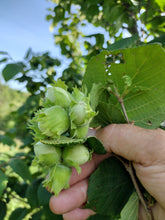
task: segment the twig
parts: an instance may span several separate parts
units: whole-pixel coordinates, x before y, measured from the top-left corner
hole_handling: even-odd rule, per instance
[[[139,199],[143,206],[145,210],[147,218],[149,219],[147,220],[154,220],[153,217],[151,209],[148,207],[146,203],[140,190],[136,180],[133,168],[132,161],[129,161],[129,163],[127,163],[120,157],[116,155],[113,155],[120,160],[125,167],[126,169],[129,173],[135,188],[138,195]],[[115,92],[110,91],[117,97],[117,98],[120,104],[126,120],[129,125],[130,123],[130,122],[128,118],[128,117],[124,104],[123,98],[118,92],[117,88],[114,85]]]
[[[146,203],[140,190],[135,177],[133,169],[132,161],[129,161],[129,165],[127,171],[128,171],[130,175],[135,188],[141,203],[142,203],[143,206],[145,210],[148,220],[154,220],[151,213],[151,210],[148,208]]]
[[[128,163],[122,159],[123,158],[115,154],[111,154],[115,157],[123,164],[125,168],[128,172],[130,176],[136,191],[138,195],[139,199],[143,206],[145,210],[148,220],[154,220],[151,209],[148,207],[146,203],[140,190],[136,180],[133,168],[132,161],[128,161]]]

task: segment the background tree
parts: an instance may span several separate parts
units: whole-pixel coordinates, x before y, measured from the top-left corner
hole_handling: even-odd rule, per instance
[[[122,1],[112,0],[73,0],[69,1],[63,0],[52,0],[54,7],[49,9],[49,13],[46,18],[51,24],[51,30],[55,40],[55,44],[60,46],[62,55],[71,62],[60,75],[60,78],[66,82],[71,92],[73,86],[81,87],[83,77],[87,64],[92,56],[99,54],[104,49],[111,51],[116,49],[131,48],[144,44],[148,44],[158,42],[165,46],[165,3],[160,0],[137,1],[129,0]],[[3,122],[3,129],[0,134],[0,140],[4,148],[0,152],[0,194],[1,198],[0,203],[1,210],[0,219],[29,219],[29,215],[34,219],[62,219],[62,217],[53,215],[49,210],[48,205],[50,194],[42,187],[41,183],[43,178],[40,170],[35,168],[32,163],[33,157],[32,136],[27,127],[28,120],[32,118],[34,113],[40,106],[40,97],[42,97],[46,86],[52,83],[59,73],[56,71],[56,67],[61,65],[62,61],[50,56],[49,52],[43,54],[39,53],[34,53],[30,48],[21,62],[13,62],[7,52],[0,51],[1,58],[0,63],[6,64],[2,71],[5,82],[13,79],[24,84],[29,94],[22,94],[25,98],[23,104],[9,113],[10,114],[2,118]],[[22,207],[14,207],[14,210],[9,209],[14,200],[21,201]],[[86,31],[89,26],[92,32],[88,35]]]

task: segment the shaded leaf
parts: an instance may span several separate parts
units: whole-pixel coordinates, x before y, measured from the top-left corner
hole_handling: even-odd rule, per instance
[[[43,188],[43,184],[41,183],[38,188],[37,193],[38,198],[40,206],[41,205],[45,205],[49,204],[50,197],[53,195],[44,187]]]
[[[15,210],[11,213],[11,214],[9,218],[9,220],[21,220],[25,217],[27,213],[27,209],[25,208],[19,208]]]
[[[95,137],[88,137],[86,142],[84,143],[87,144],[89,147],[90,148],[94,150],[94,153],[99,154],[105,154],[106,152],[105,148],[104,147],[100,141]]]
[[[26,192],[26,196],[31,207],[33,208],[38,207],[39,203],[37,195],[37,191],[41,182],[41,179],[35,179],[28,187]]]
[[[115,218],[112,219],[110,216],[106,216],[97,214],[95,215],[93,215],[88,218],[88,220],[118,220],[118,218],[113,219]]]
[[[63,220],[63,219],[62,215],[56,215],[51,212],[49,206],[48,205],[44,205],[43,208],[43,213],[45,218],[46,216],[45,220]]]
[[[41,220],[42,213],[42,210],[40,210],[31,216],[31,220]],[[43,217],[42,218],[44,220]],[[45,220],[46,220],[46,219],[45,218]]]
[[[0,198],[2,196],[3,192],[6,187],[8,180],[7,176],[0,170]]]
[[[122,109],[120,109],[114,105],[110,103],[108,103],[100,102],[95,110],[98,111],[98,115],[96,115],[91,124],[92,124],[93,127],[97,127],[100,126],[104,127],[110,124],[115,123],[126,123],[126,121],[121,110]]]
[[[162,36],[156,37],[151,41],[147,44],[156,43],[161,43],[164,48],[165,46],[165,34],[160,35]]]
[[[5,202],[1,201],[0,202],[0,219],[3,220],[6,215],[7,207]]]
[[[12,140],[14,139],[6,135],[0,135],[0,142],[4,144],[5,146],[5,144],[11,146],[15,146],[16,144],[14,140]]]
[[[25,196],[28,185],[26,182],[20,182],[19,183],[18,178],[14,177],[8,177],[8,184],[7,186],[11,188],[12,188],[12,190],[16,192],[19,196],[24,198]]]
[[[134,188],[131,180],[129,175],[119,160],[113,157],[111,157],[106,160],[102,162],[98,168],[92,175],[89,180],[88,192],[88,196],[87,203],[86,207],[89,208],[93,209],[97,213],[103,215],[109,216],[113,216],[115,218],[114,219],[118,217],[125,204],[126,204]]]
[[[30,181],[32,180],[32,176],[31,175],[28,167],[25,162],[21,159],[12,159],[9,163],[9,164],[15,173],[16,173],[20,176],[26,181],[28,180]]]

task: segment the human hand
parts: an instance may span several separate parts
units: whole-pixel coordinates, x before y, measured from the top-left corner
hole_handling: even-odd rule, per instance
[[[72,174],[70,183],[71,187],[68,189],[61,192],[57,197],[53,196],[50,200],[50,208],[54,213],[59,214],[63,214],[64,220],[83,220],[87,219],[90,215],[95,214],[92,210],[86,209],[81,209],[81,206],[87,201],[87,196],[88,178],[92,172],[96,169],[99,163],[106,158],[109,157],[111,152],[112,152],[127,159],[128,160],[132,161],[138,178],[149,193],[156,199],[157,203],[152,209],[154,218],[154,220],[165,220],[165,151],[165,131],[160,129],[150,130],[144,129],[133,125],[127,124],[123,124],[119,125],[113,124],[101,129],[96,133],[96,137],[102,142],[105,148],[108,153],[105,155],[94,155],[92,160],[82,166],[82,171],[79,176],[76,172],[74,168]],[[139,218],[141,220],[147,219],[142,207],[140,207]]]

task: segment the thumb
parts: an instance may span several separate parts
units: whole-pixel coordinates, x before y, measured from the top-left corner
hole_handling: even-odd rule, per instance
[[[165,157],[165,145],[164,147],[165,139],[165,131],[164,131],[160,129],[152,129],[154,130],[141,128],[131,124],[112,124],[101,129],[96,132],[96,136],[103,144],[107,152],[112,152],[136,163],[140,163],[142,165],[147,166],[158,160],[159,160],[163,157]]]

